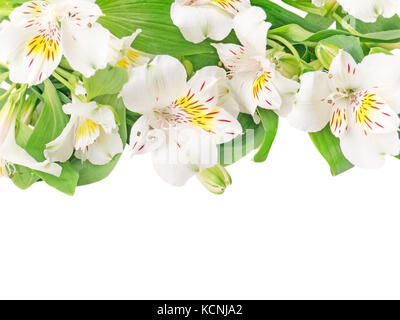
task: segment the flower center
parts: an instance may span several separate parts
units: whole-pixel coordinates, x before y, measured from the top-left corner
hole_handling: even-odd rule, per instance
[[[215,124],[216,117],[219,113],[218,107],[211,110],[207,106],[208,103],[214,100],[214,96],[204,101],[197,97],[195,93],[190,89],[186,95],[176,100],[172,104],[164,108],[154,110],[157,119],[161,122],[161,126],[164,128],[171,126],[177,126],[181,124],[190,124],[198,127],[210,133],[213,133],[213,128]]]
[[[78,126],[76,133],[75,142],[75,149],[78,150],[87,151],[87,148],[94,143],[99,136],[100,134],[100,129],[101,129],[100,125],[93,121],[87,118],[80,120]]]

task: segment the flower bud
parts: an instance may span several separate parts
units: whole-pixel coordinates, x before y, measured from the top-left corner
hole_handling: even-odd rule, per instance
[[[327,43],[319,43],[316,48],[315,52],[317,57],[320,62],[324,67],[324,68],[329,69],[332,62],[335,57],[339,54],[340,48],[337,46],[333,44]]]
[[[35,111],[38,98],[36,96],[32,95],[27,99],[22,106],[19,117],[20,122],[21,122],[27,125],[31,124],[33,117],[34,111]]]
[[[275,54],[274,61],[276,65],[276,69],[285,77],[290,79],[297,80],[301,72],[301,66],[297,58],[292,55],[287,53],[280,53],[276,55]]]
[[[232,180],[230,175],[224,167],[220,165],[215,166],[204,170],[197,175],[200,182],[211,192],[215,194],[223,194],[228,186],[232,184]]]

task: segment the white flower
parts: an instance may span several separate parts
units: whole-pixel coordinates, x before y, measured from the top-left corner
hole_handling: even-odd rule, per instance
[[[342,151],[348,160],[358,166],[368,168],[375,168],[384,164],[384,155],[398,155],[400,151],[400,141],[398,136],[400,104],[400,57],[381,54],[375,54],[368,56],[358,65],[347,52],[341,51],[337,57],[332,62],[329,73],[321,72],[310,72],[303,75],[301,81],[301,87],[297,97],[293,111],[289,116],[289,123],[298,128],[310,132],[316,132],[322,130],[329,122],[332,133],[339,138]]]
[[[18,112],[16,105],[17,101],[21,98],[18,92],[14,92],[4,106],[0,109],[0,176],[13,176],[15,169],[14,165],[19,165],[50,174],[56,176],[60,176],[62,169],[59,165],[46,161],[39,163],[22,148],[16,143],[15,132],[16,121]]]
[[[389,18],[396,14],[400,13],[400,2],[397,0],[336,0],[343,8],[348,13],[356,18],[361,20],[365,22],[375,22],[379,16]],[[320,6],[325,5],[325,0],[312,0],[313,4]]]
[[[63,55],[64,55],[73,69],[79,71],[86,77],[92,76],[97,69],[105,68],[107,64],[108,52],[108,47],[110,32],[95,21],[102,15],[101,9],[91,0],[50,0],[48,1],[29,1],[14,10],[10,15],[10,23],[6,24],[0,35],[0,42],[2,46],[0,53],[0,60],[6,63],[10,70],[10,80],[16,83],[26,83],[32,85],[39,84],[51,75],[59,64]]]
[[[135,67],[146,64],[150,61],[150,55],[141,52],[131,47],[133,42],[136,38],[143,30],[139,29],[130,36],[119,39],[112,35],[111,36],[109,44],[109,48],[108,63],[114,65],[121,67],[129,71],[130,70]]]
[[[179,27],[179,28],[186,40],[195,43],[199,43],[208,38],[218,41],[225,39],[231,31],[233,26],[233,19],[236,14],[242,10],[250,7],[250,0],[176,0],[171,7],[171,17],[174,24]]]
[[[257,7],[252,7],[236,15],[234,22],[234,29],[239,39],[243,46],[232,44],[212,44],[217,50],[221,60],[230,73],[232,89],[238,102],[245,108],[241,111],[254,115],[256,111],[257,106],[267,109],[272,109],[278,111],[281,115],[285,115],[290,111],[294,96],[298,89],[298,83],[284,77],[276,70],[275,66],[267,57],[266,50],[267,34],[271,25],[265,21],[266,17],[265,11]]]
[[[83,160],[87,160],[93,164],[98,165],[104,165],[113,159],[113,157],[123,151],[123,144],[118,132],[118,127],[115,121],[114,113],[107,107],[103,106],[99,106],[94,102],[87,103],[77,102],[64,105],[63,109],[65,113],[71,115],[70,121],[58,138],[46,145],[45,155],[48,160],[55,161],[65,162],[72,156],[74,149],[76,158]]]
[[[132,128],[130,143],[134,154],[151,152],[153,156],[154,167],[160,176],[169,183],[175,185],[182,185],[192,176],[206,168],[213,167],[218,161],[218,152],[217,145],[230,141],[243,131],[241,126],[233,115],[221,108],[230,100],[224,93],[225,84],[221,74],[226,79],[225,71],[216,67],[210,67],[197,73],[187,83],[187,75],[184,67],[178,60],[169,56],[157,56],[150,64],[133,69],[130,80],[124,87],[121,94],[127,108],[142,115]]]

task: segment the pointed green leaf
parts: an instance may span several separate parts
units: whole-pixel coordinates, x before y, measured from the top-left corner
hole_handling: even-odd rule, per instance
[[[265,162],[268,157],[271,148],[276,136],[278,128],[279,121],[279,117],[274,111],[260,108],[258,108],[257,111],[260,117],[262,125],[263,125],[265,132],[264,140],[260,148],[254,157],[254,162]]]
[[[331,169],[331,173],[335,176],[340,174],[352,168],[353,166],[345,157],[342,152],[340,146],[340,140],[334,136],[331,132],[329,125],[321,131],[316,133],[310,133],[311,140],[328,163]]]
[[[87,92],[87,97],[89,101],[96,97],[103,95],[119,94],[123,87],[128,81],[128,73],[125,69],[118,67],[109,66],[105,69],[97,71],[95,75],[90,78],[84,78],[84,85]]]

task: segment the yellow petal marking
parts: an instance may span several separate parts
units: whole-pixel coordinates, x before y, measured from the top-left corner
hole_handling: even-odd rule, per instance
[[[54,62],[56,58],[59,53],[60,46],[59,45],[59,40],[41,34],[35,37],[29,41],[26,47],[26,56],[32,58],[30,65],[32,64],[35,58],[40,58],[45,59],[48,61],[52,61]]]
[[[224,9],[232,9],[236,11],[238,11],[238,9],[234,6],[237,4],[241,2],[241,0],[212,0],[210,1],[221,7]]]
[[[128,69],[138,64],[138,61],[140,57],[140,54],[134,50],[130,49],[129,49],[126,54],[121,60],[116,63],[116,65],[125,69]]]
[[[253,96],[255,99],[259,99],[259,96],[263,89],[268,89],[267,84],[271,79],[270,73],[268,72],[264,72],[254,81],[252,90],[253,92]]]
[[[174,121],[178,123],[183,123],[188,122],[210,133],[215,133],[213,129],[215,127],[216,121],[225,121],[217,119],[220,112],[220,108],[215,108],[210,111],[206,104],[214,100],[215,97],[211,97],[211,98],[203,102],[196,98],[196,96],[190,89],[187,95],[176,100],[174,105],[180,110],[174,114]],[[202,88],[204,87],[205,83],[204,83]]]
[[[82,149],[82,150],[86,148],[90,145],[93,144],[98,137],[100,133],[100,125],[93,121],[87,118],[85,118],[80,121],[77,129],[75,141],[75,148],[78,149]]]

